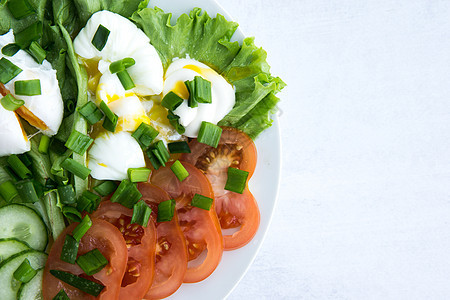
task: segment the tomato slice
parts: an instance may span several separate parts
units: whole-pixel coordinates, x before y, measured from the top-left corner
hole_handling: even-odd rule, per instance
[[[92,215],[92,217],[104,220],[115,226],[121,233],[128,249],[128,256],[127,267],[121,283],[119,299],[123,300],[142,299],[149,289],[153,279],[154,273],[156,238],[156,230],[153,222],[150,220],[146,228],[137,224],[130,224],[133,211],[125,207],[118,203],[113,203],[109,201],[103,201],[98,208]]]
[[[204,173],[211,183],[214,191],[216,210],[222,229],[236,229],[230,234],[223,232],[224,240],[224,250],[230,250],[239,248],[249,243],[256,233],[260,222],[260,212],[256,201],[247,186],[242,194],[235,193],[224,189],[227,178],[227,171],[229,167],[237,168],[249,172],[247,184],[255,169],[257,159],[256,148],[252,140],[243,132],[231,127],[222,127],[223,131],[217,148],[200,143],[196,140],[192,140],[189,144],[192,153],[182,155],[181,159],[194,165]]]
[[[82,276],[93,281],[99,282],[105,286],[104,290],[100,294],[97,298],[87,294],[59,280],[48,272],[53,269],[62,270],[77,275],[83,274],[82,269],[76,264],[71,264],[60,260],[63,245],[65,240],[66,234],[71,234],[78,223],[73,223],[65,229],[55,241],[50,251],[44,272],[43,281],[43,297],[45,300],[54,298],[61,289],[65,290],[70,299],[74,300],[83,299],[106,299],[104,300],[118,299],[122,278],[125,272],[128,258],[126,244],[119,230],[114,226],[105,221],[93,218],[91,227],[80,241],[78,255],[82,255],[96,248],[108,259],[108,265],[99,272],[91,276]]]
[[[150,182],[160,187],[168,193],[176,202],[176,207],[181,228],[184,234],[188,251],[188,267],[183,282],[198,282],[208,277],[215,269],[219,263],[223,252],[223,240],[218,220],[213,205],[209,211],[207,211],[190,205],[193,196],[197,193],[207,197],[214,198],[213,190],[207,178],[199,170],[189,163],[181,162],[190,175],[181,183],[170,168],[171,163],[154,171],[151,177]]]
[[[138,188],[143,196],[142,198],[152,209],[152,218],[156,224],[157,236],[155,274],[151,287],[145,296],[145,299],[159,299],[167,297],[174,293],[181,285],[187,269],[187,250],[184,235],[178,223],[178,217],[176,211],[172,220],[167,222],[156,222],[158,210],[158,204],[164,201],[170,200],[169,195],[162,189],[154,185],[147,183],[139,183]]]

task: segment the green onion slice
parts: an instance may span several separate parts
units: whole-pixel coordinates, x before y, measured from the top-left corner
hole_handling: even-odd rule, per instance
[[[150,207],[142,200],[139,201],[139,202],[134,205],[133,210],[133,216],[132,214],[131,224],[138,224],[144,227],[147,227],[151,214],[152,211]]]
[[[0,184],[0,196],[8,203],[10,203],[18,194],[16,187],[11,180],[8,180]]]
[[[38,42],[34,41],[30,44],[28,51],[31,55],[36,61],[37,63],[42,64],[47,55],[47,52],[42,48]]]
[[[86,179],[89,175],[91,171],[91,170],[69,157],[68,157],[61,163],[61,167],[72,173],[76,176],[82,179]]]
[[[212,103],[212,101],[211,82],[202,78],[201,76],[197,76],[194,78],[195,90],[195,97],[197,102],[202,103]]]
[[[0,59],[0,82],[4,84],[8,83],[10,81],[22,72],[22,70],[10,61],[4,57]]]
[[[50,137],[46,136],[47,135],[42,135],[40,141],[38,149],[39,152],[43,154],[47,154],[48,153],[48,149],[50,144]]]
[[[28,16],[36,13],[35,9],[33,7],[28,0],[8,0],[7,2],[7,6],[9,10],[14,17],[14,18],[19,20]]]
[[[124,179],[119,185],[119,186],[111,198],[110,201],[119,203],[124,206],[131,209],[137,202],[141,199],[142,195],[137,188],[136,184],[127,179]]]
[[[184,134],[185,132],[185,128],[179,122],[180,117],[176,115],[171,111],[168,111],[167,119],[168,119],[170,124],[174,127],[179,134]]]
[[[70,299],[66,293],[64,289],[61,289],[58,293],[52,300],[70,300]]]
[[[131,182],[147,182],[149,177],[151,173],[151,170],[147,168],[143,167],[141,168],[129,168],[127,172],[128,174],[128,178],[129,178]]]
[[[132,135],[135,138],[142,148],[146,148],[150,146],[151,142],[158,136],[159,132],[151,126],[143,122],[142,122]]]
[[[180,142],[176,142],[168,143],[168,148],[170,153],[191,153],[191,151],[187,142],[185,141],[178,141]]]
[[[189,176],[189,175],[188,171],[187,171],[179,160],[176,160],[172,165],[170,168],[179,180],[181,182]]]
[[[10,43],[12,44],[5,45],[2,49],[2,54],[6,56],[14,56],[20,49],[20,47],[16,44],[14,43]]]
[[[17,99],[11,94],[7,94],[0,100],[2,105],[6,110],[13,111],[17,110],[20,107],[25,104],[24,100],[18,99]]]
[[[50,270],[50,274],[62,281],[76,288],[77,288],[86,293],[97,297],[105,287],[100,284],[64,271],[56,270]]]
[[[96,274],[108,264],[108,261],[97,248],[90,251],[83,255],[79,256],[76,260],[76,262],[85,273],[90,276]]]
[[[161,103],[161,105],[171,111],[174,111],[178,106],[182,104],[183,100],[183,99],[173,92],[171,91],[164,97]]]
[[[30,80],[16,81],[14,82],[15,94],[18,95],[23,95],[28,96],[41,95],[41,84],[39,79],[34,79]]]
[[[80,222],[82,221],[82,217],[80,212],[75,208],[71,206],[67,206],[67,205],[63,207],[62,212],[65,217],[70,220],[76,222]]]
[[[246,183],[249,173],[249,172],[234,168],[230,167],[229,166],[227,173],[227,181],[225,185],[224,189],[234,192],[242,194],[244,189],[245,189]]]
[[[72,204],[76,203],[76,194],[75,192],[72,184],[68,184],[68,185],[61,186],[57,187],[57,188],[61,203],[66,204]]]
[[[191,201],[191,205],[202,209],[207,210],[209,211],[213,202],[213,199],[199,194],[195,194]]]
[[[83,192],[83,193],[80,197],[77,202],[77,208],[80,212],[85,211],[89,213],[91,213],[98,208],[98,204],[99,205],[101,200],[100,196],[97,195],[87,190]]]
[[[198,103],[195,90],[196,86],[194,80],[190,80],[192,81],[185,81],[185,85],[188,91],[189,91],[188,106],[192,108],[198,107]]]
[[[15,42],[21,49],[25,49],[30,46],[31,42],[35,41],[41,38],[43,34],[43,23],[39,21],[37,21],[24,29],[20,32],[16,33],[14,33],[15,37]]]
[[[32,175],[31,171],[27,168],[25,164],[21,161],[17,155],[13,154],[14,155],[10,155],[7,159],[7,162],[9,165],[18,176],[23,179],[30,178]]]
[[[73,129],[65,145],[68,149],[70,149],[76,153],[82,156],[93,142],[94,140],[88,136],[77,131],[77,130]]]
[[[121,83],[125,90],[129,90],[135,87],[135,85],[132,79],[127,70],[123,70],[118,72],[117,75]]]
[[[222,128],[209,122],[203,121],[200,128],[197,139],[200,143],[206,144],[212,147],[216,148],[218,145],[222,132]]]
[[[91,42],[98,51],[102,51],[106,44],[109,36],[110,32],[107,28],[100,24],[97,29],[96,33],[95,33],[93,38]]]
[[[29,179],[25,179],[16,183],[16,188],[17,190],[19,195],[24,203],[34,203],[38,201],[39,201],[33,182]]]
[[[161,164],[165,167],[165,163],[170,159],[170,155],[167,149],[167,148],[162,140],[161,140],[157,142],[152,146],[152,147],[154,151],[153,152],[156,156]]]
[[[89,101],[84,105],[80,108],[78,110],[81,115],[92,125],[93,125],[100,121],[103,117],[103,113],[102,112],[93,102]]]
[[[13,276],[15,279],[23,283],[26,283],[30,281],[37,273],[37,271],[30,265],[30,261],[26,258],[16,270],[14,271]]]
[[[60,257],[61,260],[63,261],[71,264],[75,264],[77,256],[79,246],[79,242],[72,236],[68,234],[67,234],[63,245],[62,250]]]
[[[118,185],[113,181],[106,181],[94,187],[94,191],[95,191],[102,196],[107,196],[109,195],[116,190]]]
[[[112,74],[114,74],[123,71],[132,66],[135,64],[135,60],[133,58],[129,57],[116,61],[110,64],[109,69]]]
[[[157,157],[153,154],[154,149],[149,149],[146,153],[148,158],[155,170],[157,170],[162,166],[160,162]]]
[[[103,113],[104,113],[105,117],[105,119],[103,123],[103,127],[107,130],[111,132],[114,132],[117,125],[118,120],[118,116],[114,113],[111,110],[108,106],[103,100],[100,104],[100,108]]]
[[[176,203],[175,200],[171,199],[172,200],[167,200],[162,202],[158,204],[158,209],[157,222],[162,222],[171,221],[174,215]]]
[[[82,220],[75,228],[73,231],[72,235],[74,239],[78,242],[79,242],[84,235],[90,228],[92,226],[92,222],[88,214]]]

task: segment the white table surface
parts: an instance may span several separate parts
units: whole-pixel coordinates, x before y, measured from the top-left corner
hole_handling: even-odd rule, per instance
[[[289,86],[280,94],[281,122],[283,155],[282,178],[278,203],[270,229],[254,264],[228,299],[450,299],[450,5],[450,1],[418,0],[286,0],[280,1],[258,0],[219,0],[220,4],[237,20],[247,35],[256,37],[256,43],[267,50],[273,73],[283,78]]]

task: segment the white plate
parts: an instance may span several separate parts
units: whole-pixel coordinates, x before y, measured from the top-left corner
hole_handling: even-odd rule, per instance
[[[274,116],[273,126],[262,133],[255,141],[258,153],[258,160],[255,172],[249,183],[250,189],[257,200],[261,214],[261,222],[258,232],[249,244],[240,249],[232,251],[225,251],[221,262],[212,275],[202,282],[193,284],[185,284],[169,299],[221,299],[226,297],[238,283],[252,263],[262,243],[271,220],[277,197],[280,177],[281,161],[281,146],[278,117]],[[182,13],[187,13],[195,7],[200,7],[212,17],[219,13],[225,16],[227,20],[232,20],[222,7],[213,0],[155,0],[150,2],[151,7],[157,6],[173,14],[172,20],[173,24]],[[232,39],[242,41],[244,36],[239,28]]]

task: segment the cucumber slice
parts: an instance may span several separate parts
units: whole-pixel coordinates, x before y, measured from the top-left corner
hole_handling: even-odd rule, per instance
[[[14,279],[13,274],[17,269],[26,257],[30,262],[31,266],[35,269],[40,269],[44,267],[47,259],[47,255],[42,252],[34,250],[26,250],[15,255],[4,261],[0,266],[0,299],[5,300],[13,300],[17,299],[17,295],[18,291],[21,286],[21,282]]]
[[[42,292],[42,284],[44,269],[40,269],[32,280],[31,279],[28,283],[21,285],[21,286],[18,292],[17,297],[18,300],[41,300],[43,299]]]
[[[47,244],[48,237],[46,228],[44,223],[40,216],[32,209],[26,206],[18,204],[12,204],[0,208],[0,238],[15,238],[26,243],[28,245],[33,249],[43,251]]]
[[[30,248],[25,244],[24,243],[14,239],[1,239],[0,242],[0,263],[13,255],[26,250],[30,250]]]

